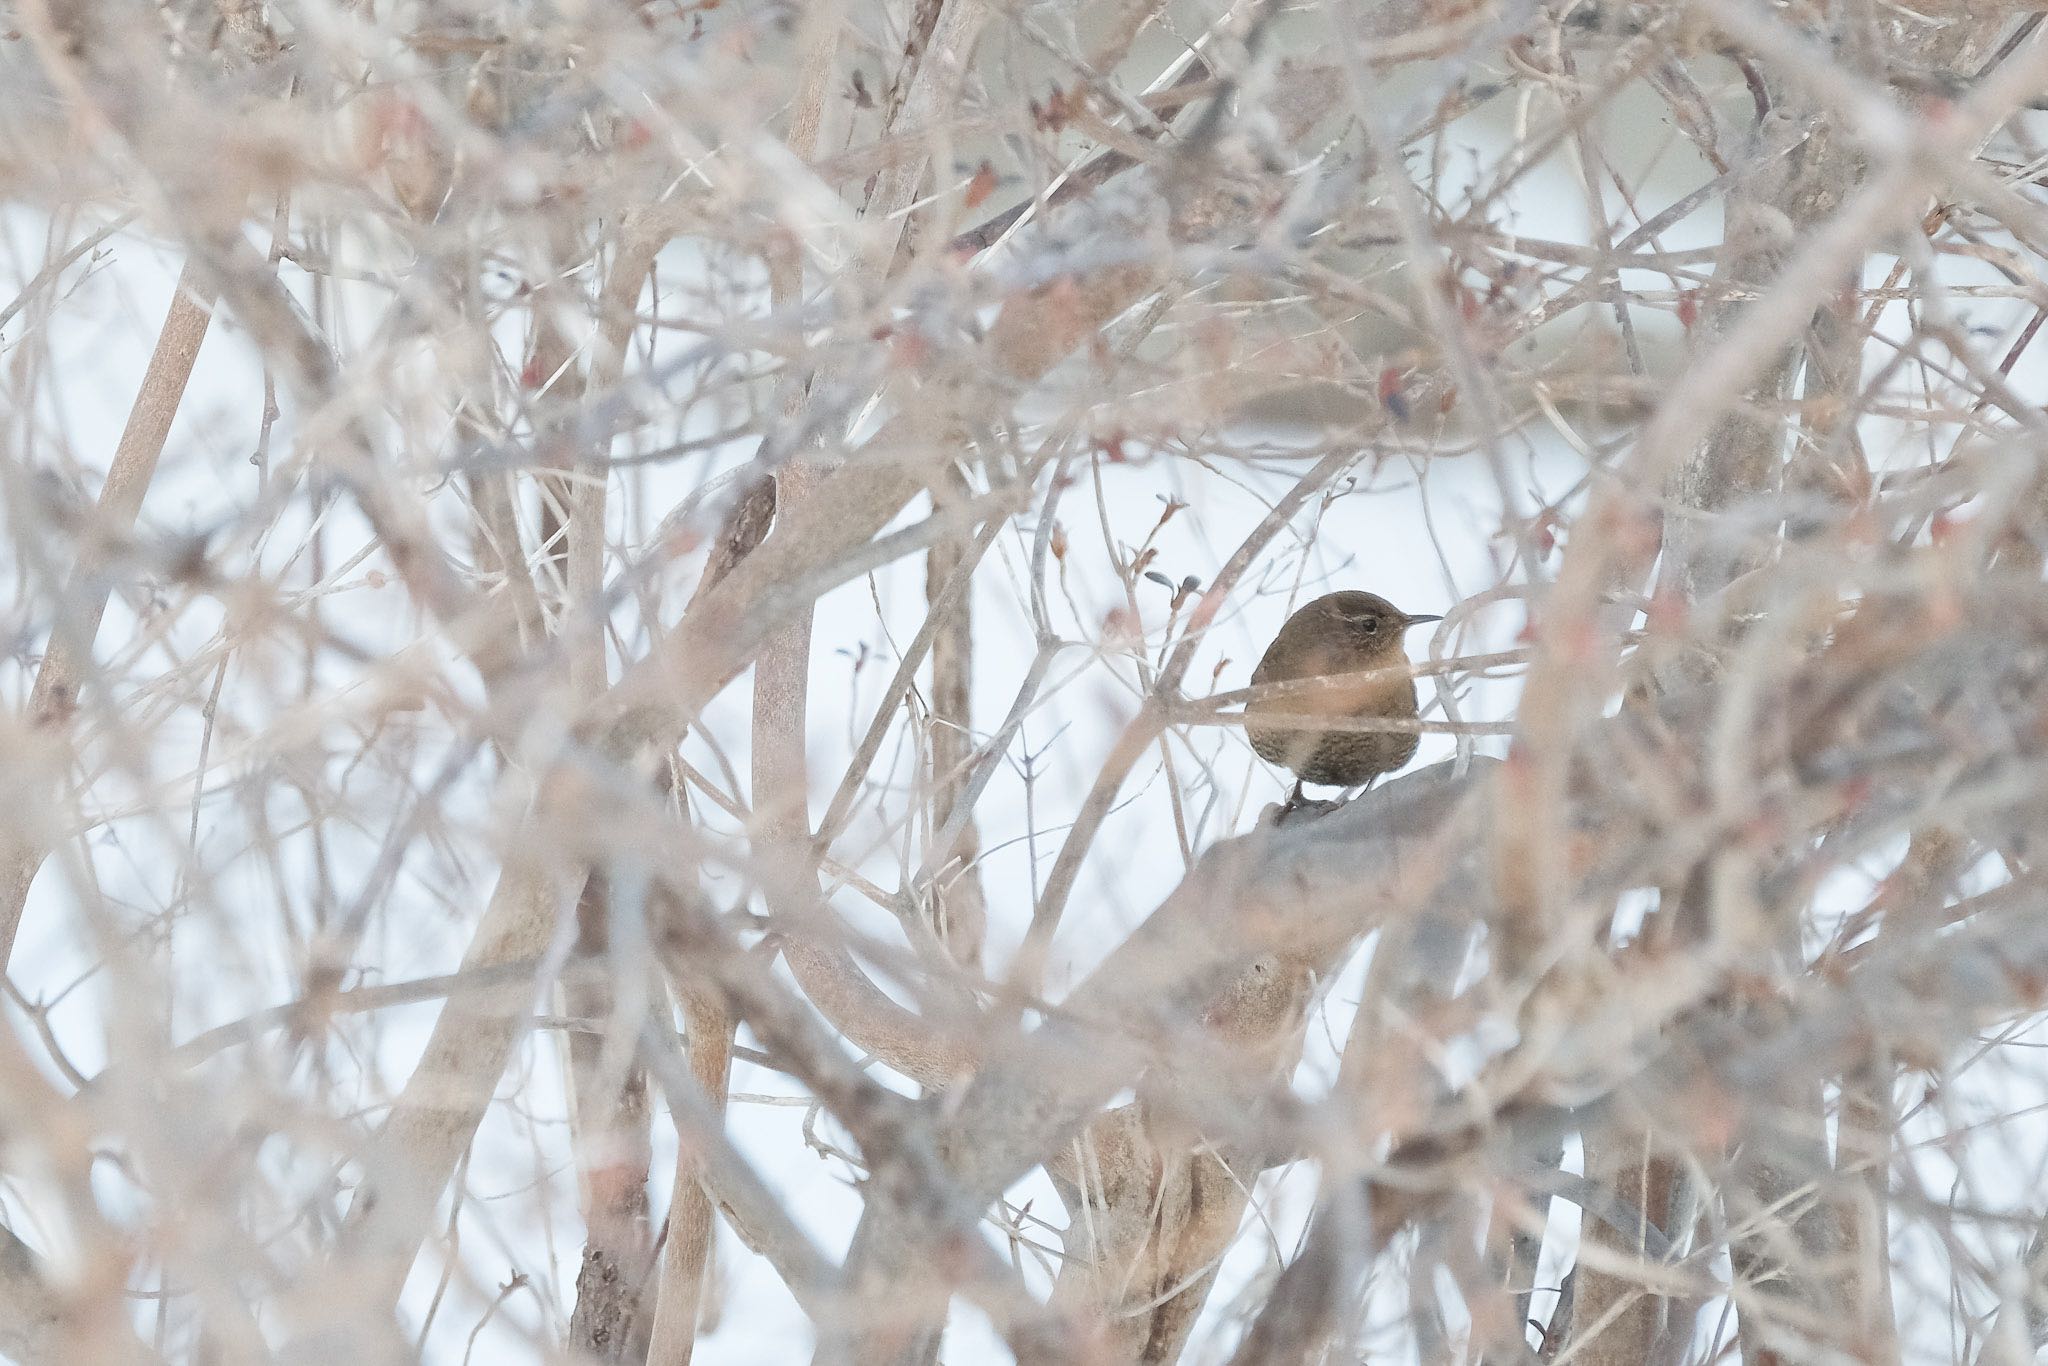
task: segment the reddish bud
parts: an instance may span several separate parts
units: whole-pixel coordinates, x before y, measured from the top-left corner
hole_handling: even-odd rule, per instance
[[[997,186],[997,176],[990,161],[984,158],[967,186],[964,197],[964,206],[970,209],[978,207],[988,199]]]
[[[1600,635],[1590,619],[1580,619],[1573,622],[1566,641],[1570,656],[1577,660],[1590,662],[1596,655]]]
[[[1378,383],[1378,396],[1380,401],[1397,420],[1407,420],[1408,406],[1402,392],[1403,386],[1402,374],[1397,367],[1387,367],[1381,373]]]
[[[893,364],[906,369],[919,369],[926,363],[930,355],[930,345],[920,333],[898,333],[891,348],[891,356]]]
[[[1660,588],[1651,597],[1645,611],[1646,627],[1653,635],[1680,635],[1686,630],[1689,618],[1689,605],[1683,596],[1667,588]]]

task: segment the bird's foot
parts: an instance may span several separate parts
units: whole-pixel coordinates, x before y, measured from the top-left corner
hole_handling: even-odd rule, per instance
[[[1260,824],[1270,824],[1276,827],[1289,822],[1315,818],[1339,809],[1346,803],[1342,800],[1312,800],[1304,795],[1301,784],[1297,783],[1287,799],[1281,803],[1268,806],[1261,815]]]

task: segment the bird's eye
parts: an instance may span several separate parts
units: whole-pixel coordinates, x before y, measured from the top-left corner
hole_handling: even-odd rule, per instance
[[[1361,629],[1367,634],[1377,634],[1379,627],[1378,617],[1368,616],[1360,621]]]

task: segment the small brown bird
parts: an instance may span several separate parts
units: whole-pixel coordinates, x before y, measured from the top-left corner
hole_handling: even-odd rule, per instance
[[[1247,703],[1247,736],[1261,758],[1295,772],[1297,781],[1286,806],[1290,811],[1301,804],[1303,783],[1344,787],[1368,783],[1382,773],[1399,769],[1413,757],[1421,737],[1413,732],[1320,731],[1300,722],[1278,727],[1261,726],[1248,719],[1262,715],[1415,718],[1419,711],[1413,678],[1404,671],[1351,681],[1337,680],[1302,693]],[[1402,633],[1414,624],[1441,620],[1441,616],[1404,613],[1380,596],[1360,591],[1342,591],[1319,597],[1291,615],[1251,675],[1252,684],[1390,670],[1408,664]]]

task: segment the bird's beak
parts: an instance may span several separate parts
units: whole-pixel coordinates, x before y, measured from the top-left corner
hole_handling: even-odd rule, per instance
[[[1440,621],[1444,619],[1441,614],[1412,614],[1405,617],[1404,626],[1411,626],[1424,623]]]

